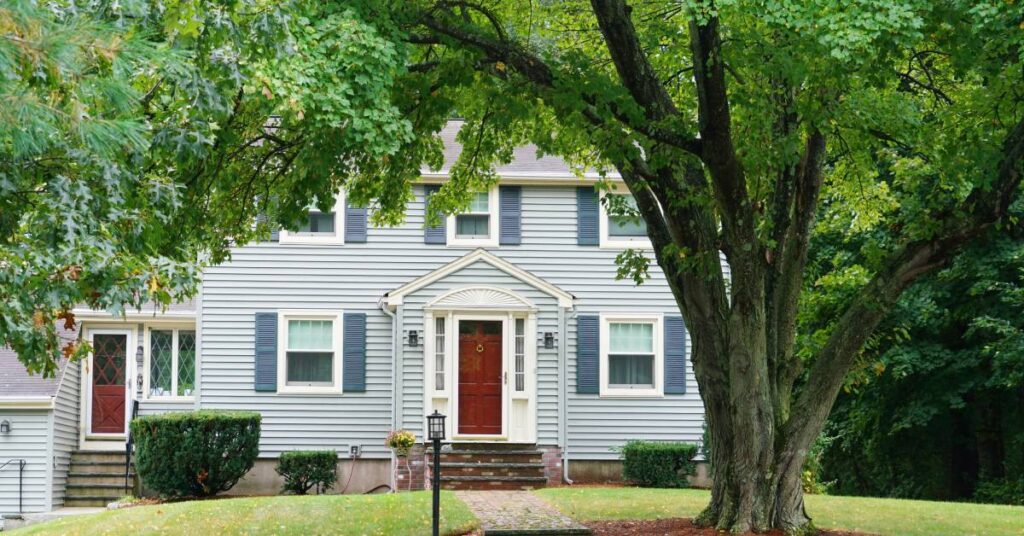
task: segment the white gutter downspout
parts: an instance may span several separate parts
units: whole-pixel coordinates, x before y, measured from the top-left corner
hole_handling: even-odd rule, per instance
[[[390,311],[384,299],[381,299],[378,304],[380,308],[391,320],[392,325],[391,344],[392,384],[392,401],[391,430],[398,429],[397,423],[398,417],[398,405],[397,398],[398,388],[397,357],[398,325],[396,313]],[[395,468],[397,460],[394,452],[392,449],[391,458],[391,475],[390,482],[391,492],[395,493],[397,489],[396,474]]]
[[[559,308],[560,328],[563,335],[559,350],[560,372],[562,379],[560,383],[560,395],[559,420],[561,424],[560,429],[560,442],[562,446],[562,457],[563,481],[571,486],[573,482],[569,477],[569,449],[567,429],[568,425],[567,418],[567,411],[569,384],[567,361],[568,324],[564,308]],[[575,319],[578,313],[574,304],[570,310],[571,314],[568,319]]]

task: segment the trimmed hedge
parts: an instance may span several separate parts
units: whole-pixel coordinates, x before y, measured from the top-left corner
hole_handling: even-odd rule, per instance
[[[136,470],[144,485],[165,497],[207,497],[229,490],[254,464],[258,454],[261,418],[257,412],[229,412],[202,410],[140,417],[132,421],[131,428],[136,447],[135,460]]]
[[[693,459],[698,450],[698,445],[680,442],[661,442],[633,440],[628,442],[619,449],[623,464],[623,478],[643,487],[688,487],[687,477],[696,474],[696,465]]]
[[[279,459],[276,469],[277,473],[285,478],[285,482],[282,491],[289,492],[299,495],[304,495],[311,489],[316,487],[316,493],[320,494],[331,488],[335,482],[337,477],[336,471],[337,453],[333,450],[325,450],[321,451],[294,451],[282,453]]]

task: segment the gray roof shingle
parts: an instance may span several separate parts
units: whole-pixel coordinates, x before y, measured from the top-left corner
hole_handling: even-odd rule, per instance
[[[559,157],[550,155],[538,156],[538,148],[531,143],[514,149],[513,159],[510,163],[501,165],[496,168],[496,173],[500,176],[519,176],[535,178],[569,179],[577,177],[568,163]],[[433,170],[425,169],[421,170],[424,175],[446,175],[462,150],[461,144],[456,141],[456,135],[466,122],[462,120],[450,120],[439,134],[444,146],[444,163],[441,170]],[[585,176],[596,177],[598,173],[588,170]],[[608,176],[617,177],[618,173],[610,172]]]
[[[24,365],[19,361],[16,353],[8,347],[0,347],[0,398],[39,397],[54,396],[59,385],[60,380],[68,363],[68,359],[62,359],[57,373],[51,378],[45,378],[40,374],[29,374]],[[78,338],[78,329],[72,330],[65,330],[59,327],[58,334],[63,342],[69,342]]]

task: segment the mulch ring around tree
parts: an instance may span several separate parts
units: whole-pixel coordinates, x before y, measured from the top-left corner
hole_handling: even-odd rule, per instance
[[[655,520],[619,521],[598,521],[585,523],[593,532],[593,536],[721,536],[721,533],[711,528],[700,528],[693,525],[690,519],[678,518]],[[823,530],[818,532],[818,536],[873,536],[865,533],[831,530]],[[766,534],[770,536],[783,536],[783,531],[773,531]]]

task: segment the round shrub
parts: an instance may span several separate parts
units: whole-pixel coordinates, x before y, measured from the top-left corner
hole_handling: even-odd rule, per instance
[[[258,454],[261,417],[257,412],[227,412],[203,410],[195,412],[172,413],[142,417],[131,421],[131,431],[136,445],[135,462],[136,470],[144,485],[165,497],[207,497],[229,490],[254,464]]]
[[[695,444],[676,442],[638,441],[634,440],[626,443],[619,451],[623,460],[623,478],[643,487],[684,487],[688,486],[687,477],[695,474],[696,465],[693,459],[699,447]]]
[[[337,453],[333,450],[324,450],[322,451],[292,451],[281,454],[275,471],[285,479],[283,491],[300,495],[304,495],[315,486],[317,494],[325,492],[332,487],[336,480],[336,473]]]

